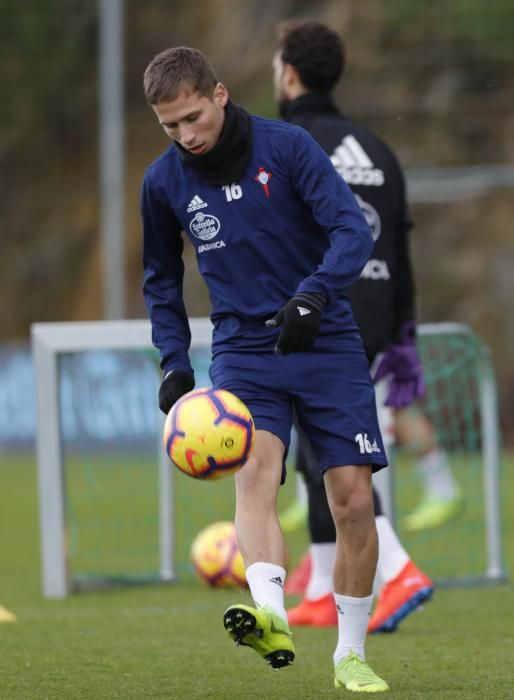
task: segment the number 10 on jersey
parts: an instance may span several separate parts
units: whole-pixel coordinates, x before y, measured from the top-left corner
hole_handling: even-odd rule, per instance
[[[242,196],[242,190],[241,186],[236,183],[232,183],[231,185],[224,185],[222,188],[225,194],[227,202],[230,202],[234,200],[240,199]]]

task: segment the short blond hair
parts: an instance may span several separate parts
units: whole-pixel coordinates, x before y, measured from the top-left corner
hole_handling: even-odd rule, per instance
[[[214,88],[218,82],[216,74],[212,66],[204,54],[199,50],[188,47],[175,47],[166,50],[156,55],[147,67],[144,74],[143,82],[145,97],[149,105],[155,105],[165,101],[170,101],[176,98],[181,89],[188,87],[194,91],[210,97]]]

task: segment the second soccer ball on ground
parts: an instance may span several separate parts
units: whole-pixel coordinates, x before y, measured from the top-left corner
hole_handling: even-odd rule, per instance
[[[191,546],[191,560],[199,577],[212,587],[241,587],[246,585],[245,566],[238,546],[234,523],[226,521],[211,524],[198,533]]]

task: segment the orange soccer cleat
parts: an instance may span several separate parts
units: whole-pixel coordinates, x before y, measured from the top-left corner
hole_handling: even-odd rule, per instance
[[[336,607],[333,595],[334,594],[330,593],[319,598],[311,600],[305,599],[297,606],[288,610],[288,621],[290,625],[299,625],[320,627],[327,626],[333,626],[338,624]]]
[[[430,578],[417,568],[413,562],[409,560],[396,578],[384,585],[379,595],[375,610],[368,624],[368,633],[387,632],[395,632],[399,622],[420,606],[432,596],[434,586]]]
[[[311,574],[312,564],[310,552],[308,551],[303,557],[298,565],[286,579],[284,590],[285,594],[290,595],[303,595],[307,588]]]

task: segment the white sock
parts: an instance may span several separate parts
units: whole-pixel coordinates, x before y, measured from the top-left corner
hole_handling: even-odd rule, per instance
[[[386,583],[394,579],[406,565],[410,559],[409,555],[403,547],[390,522],[386,516],[382,515],[375,518],[377,529],[379,546],[379,550],[377,568],[377,572],[382,582]]]
[[[333,574],[336,552],[336,543],[325,543],[311,544],[309,548],[311,556],[312,567],[309,582],[306,591],[305,599],[314,600],[333,592]]]
[[[416,462],[417,469],[423,481],[424,489],[426,496],[441,501],[448,501],[452,500],[458,496],[459,489],[453,477],[446,453],[442,448],[436,447]]]
[[[365,658],[365,651],[364,646],[367,632],[367,628],[373,600],[373,595],[365,597],[359,598],[334,593],[334,597],[338,613],[338,641],[336,649],[334,653],[334,663],[336,664],[345,657],[352,651],[357,654],[364,660]]]
[[[283,588],[286,576],[286,570],[280,566],[271,563],[257,562],[246,568],[246,577],[249,588],[254,601],[257,607],[268,606],[285,620],[287,621],[287,614],[284,605],[284,593]]]

